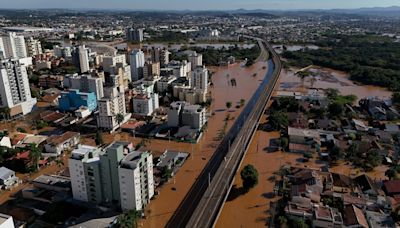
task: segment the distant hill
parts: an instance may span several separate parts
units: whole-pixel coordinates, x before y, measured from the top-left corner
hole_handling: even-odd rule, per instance
[[[393,6],[391,7],[377,7],[369,8],[349,9],[338,9],[330,10],[331,12],[346,13],[354,14],[369,15],[381,16],[392,17],[400,17],[400,7],[398,6]]]

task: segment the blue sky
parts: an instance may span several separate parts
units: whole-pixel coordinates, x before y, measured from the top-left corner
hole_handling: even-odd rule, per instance
[[[182,10],[186,9],[195,10],[206,10],[210,9],[214,10],[233,9],[245,8],[246,9],[316,9],[349,8],[372,7],[382,6],[380,7],[400,5],[400,0],[0,0],[0,9],[3,8],[83,8],[112,9],[145,9],[149,10],[153,9],[158,10]]]

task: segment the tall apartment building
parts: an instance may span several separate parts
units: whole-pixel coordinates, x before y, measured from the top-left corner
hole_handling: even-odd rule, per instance
[[[195,52],[193,53],[192,53],[188,56],[189,60],[190,64],[191,62],[192,68],[200,67],[203,66],[203,58],[202,54],[200,54]]]
[[[70,158],[69,159],[69,169],[71,180],[73,198],[80,201],[96,203],[101,203],[103,199],[101,188],[102,188],[101,180],[100,161],[99,152],[100,154],[100,149],[93,147],[85,145],[79,145],[77,149],[73,150]]]
[[[139,50],[133,50],[130,55],[131,76],[133,82],[141,79],[143,78],[143,68],[145,64],[145,57],[143,51]]]
[[[150,116],[155,110],[159,108],[159,97],[157,93],[152,93],[150,94],[144,93],[140,94],[138,94],[133,97],[132,100],[133,113],[141,115]]]
[[[101,66],[102,66],[104,71],[113,74],[116,74],[114,73],[113,73],[113,69],[118,63],[124,65],[126,65],[126,56],[123,54],[119,54],[121,55],[109,56],[103,56],[101,59],[100,67]]]
[[[26,115],[32,111],[37,102],[36,98],[32,98],[29,83],[27,71],[25,66],[21,64],[19,60],[0,60],[0,108],[9,108],[11,117],[19,114]]]
[[[72,60],[75,66],[79,69],[81,73],[85,73],[89,72],[90,68],[89,59],[89,54],[90,50],[83,45],[82,46],[76,47],[72,52]]]
[[[104,97],[98,101],[99,113],[97,119],[97,124],[98,128],[107,130],[112,132],[119,128],[121,124],[122,124],[128,121],[131,115],[131,113],[127,114],[126,110],[125,95],[123,87],[119,83],[119,76],[115,75],[109,77],[113,80],[108,86],[104,88]],[[118,118],[119,114],[123,116],[123,122],[118,122]]]
[[[126,56],[123,54],[119,55],[109,56],[102,56],[100,66],[102,66],[104,71],[112,75],[119,75],[124,86],[124,88],[127,88],[129,83],[131,80],[131,66],[127,64],[126,60]]]
[[[142,42],[144,38],[144,30],[142,29],[136,29],[130,28],[126,30],[126,36],[128,41],[138,42]]]
[[[3,58],[25,58],[28,56],[27,53],[24,36],[16,35],[16,33],[12,32],[11,32],[6,35],[0,37],[0,52],[2,52],[2,55],[0,53],[0,57],[1,56],[5,57]]]
[[[102,79],[98,77],[94,77],[90,75],[66,74],[64,78],[63,84],[65,88],[80,90],[81,92],[85,92],[87,93],[91,92],[95,93],[97,99],[101,99],[104,95],[104,91]]]
[[[74,199],[86,202],[114,206],[118,205],[124,210],[142,210],[154,194],[154,188],[152,155],[150,153],[134,151],[128,144],[121,142],[117,142],[112,144],[103,150],[93,147],[81,145],[73,151],[69,161],[72,189]]]
[[[121,207],[123,211],[132,210],[142,210],[147,205],[154,194],[153,166],[153,158],[151,154],[147,152],[142,152],[134,151],[126,156],[121,162],[119,169],[119,182],[121,201]]]
[[[152,62],[159,62],[161,67],[165,67],[170,62],[169,57],[171,53],[165,48],[154,48],[154,46],[151,50],[151,58]]]
[[[153,79],[154,76],[160,76],[160,63],[158,62],[151,62],[147,61],[144,66],[143,69],[143,77],[146,79]]]
[[[54,54],[56,57],[71,58],[72,56],[72,51],[71,47],[66,47],[54,46]]]
[[[39,40],[35,39],[32,37],[31,37],[26,40],[26,44],[27,48],[28,56],[32,57],[33,56],[39,55],[43,53],[42,50],[41,42]]]
[[[119,182],[118,167],[122,159],[125,157],[124,152],[124,146],[119,143],[113,143],[101,152],[100,156],[101,178],[103,197],[103,202],[107,204],[120,204],[120,191]]]
[[[179,77],[188,77],[192,69],[191,64],[191,63],[185,60],[181,62],[177,61],[172,61],[168,64],[167,68],[171,68],[174,76]]]
[[[207,121],[205,108],[199,105],[191,105],[185,102],[180,101],[171,103],[170,107],[168,110],[168,126],[178,127],[185,126],[189,126],[194,129],[200,129],[204,126]]]
[[[206,67],[202,66],[194,69],[191,73],[191,86],[193,89],[200,90],[204,92],[207,92],[208,86],[208,70]]]

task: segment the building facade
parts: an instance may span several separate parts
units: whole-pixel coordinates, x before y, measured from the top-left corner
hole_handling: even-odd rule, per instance
[[[36,98],[32,98],[30,89],[28,76],[26,68],[19,60],[0,60],[0,108],[9,108],[11,116],[19,115],[20,114],[25,115],[31,112],[35,106],[37,102]]]
[[[135,42],[142,42],[144,38],[144,30],[142,29],[136,29],[130,28],[126,30],[126,36],[128,41]]]
[[[121,200],[121,208],[123,211],[134,210],[142,210],[147,205],[154,194],[153,166],[153,157],[150,153],[146,152],[142,152],[134,151],[126,156],[121,162],[119,169],[119,180]]]
[[[35,39],[32,37],[31,37],[26,40],[26,44],[27,48],[28,56],[33,57],[31,56],[41,55],[43,53],[42,50],[41,42],[39,40]]]
[[[81,145],[73,151],[69,161],[73,198],[81,201],[111,206],[120,206],[123,211],[132,210],[142,210],[148,203],[154,194],[154,188],[152,155],[147,152],[142,152],[134,151],[127,143],[121,142],[115,142],[103,150],[85,145]]]
[[[141,79],[143,78],[143,68],[145,64],[145,57],[143,51],[139,50],[133,50],[130,55],[131,76],[133,82]]]
[[[0,57],[1,56],[5,57],[3,58],[25,58],[28,56],[27,53],[24,36],[17,35],[15,34],[17,33],[11,32],[6,35],[0,37],[0,52],[2,52],[2,55],[0,53]]]
[[[204,108],[199,105],[191,105],[185,102],[175,102],[171,104],[168,110],[168,126],[176,127],[189,126],[194,129],[198,129],[199,130],[205,125],[207,121],[205,108]]]
[[[200,90],[204,92],[207,92],[208,88],[208,69],[202,66],[200,67],[196,67],[191,73],[191,86],[193,89]]]
[[[97,77],[93,77],[90,75],[67,74],[64,78],[63,85],[65,88],[74,89],[80,90],[80,91],[88,93],[92,92],[95,93],[97,99],[101,99],[104,95],[103,83],[101,78]]]

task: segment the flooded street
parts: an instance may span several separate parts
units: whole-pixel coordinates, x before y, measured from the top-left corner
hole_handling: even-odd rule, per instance
[[[303,90],[311,87],[321,89],[334,88],[339,90],[342,95],[350,95],[352,94],[357,95],[358,99],[361,99],[369,97],[377,97],[382,99],[386,99],[392,97],[392,92],[384,88],[375,86],[363,85],[359,85],[355,83],[349,79],[349,75],[345,73],[340,71],[336,71],[331,69],[318,67],[314,67],[309,70],[316,74],[316,80],[313,85],[311,77],[307,77],[304,81],[304,86]],[[295,72],[300,69],[293,68],[289,70],[283,70],[281,75],[281,79],[280,90],[293,91],[297,91],[302,90],[302,83],[300,78],[295,75]]]
[[[228,67],[215,67],[210,70],[214,72],[212,78],[213,86],[210,88],[213,100],[210,112],[215,113],[209,119],[208,126],[199,143],[197,144],[180,143],[166,140],[152,140],[147,144],[145,149],[151,150],[155,156],[158,156],[167,149],[190,152],[191,156],[171,181],[159,189],[160,193],[145,209],[146,219],[141,220],[139,224],[142,227],[164,227],[167,223],[206,164],[214,152],[220,141],[218,137],[219,131],[224,127],[224,120],[229,113],[230,119],[227,123],[227,132],[234,122],[234,118],[238,116],[243,108],[235,108],[239,104],[241,99],[248,101],[258,87],[264,77],[267,70],[267,63],[263,62],[258,62],[249,68],[242,68],[239,64],[235,64]],[[116,140],[130,141],[137,143],[141,141],[139,137],[134,138],[125,132],[113,135],[109,134],[104,134],[104,143],[110,143]],[[227,111],[226,102],[232,102],[232,107]],[[231,79],[236,80],[236,86],[231,85]],[[91,139],[87,143],[94,143]]]
[[[290,165],[296,167],[305,167],[319,169],[326,163],[317,160],[317,156],[305,163],[298,160],[303,157],[303,155],[285,152],[267,152],[271,139],[276,139],[280,137],[279,132],[268,132],[258,129],[255,135],[242,164],[235,176],[234,185],[216,224],[216,228],[230,227],[234,228],[238,227],[268,227],[269,220],[271,215],[269,211],[272,203],[278,201],[279,197],[273,195],[274,183],[273,179],[277,177],[274,173],[283,165]],[[382,98],[391,97],[391,92],[379,87],[356,85],[348,79],[346,74],[339,72],[326,69],[323,69],[323,73],[313,87],[322,88],[337,88],[345,95],[356,93],[360,98],[372,96],[377,96]],[[245,194],[240,194],[240,187],[242,187],[242,182],[240,172],[248,164],[253,165],[259,172],[258,185]],[[303,91],[301,80],[296,76],[293,71],[287,72],[283,70],[275,90]],[[363,174],[364,172],[344,163],[329,168],[331,172],[344,174],[353,177]],[[380,166],[373,171],[367,173],[372,179],[377,180],[386,179],[384,173],[388,167]],[[263,115],[259,124],[267,123],[267,116]],[[311,86],[309,80],[306,80],[304,84],[306,88]]]

